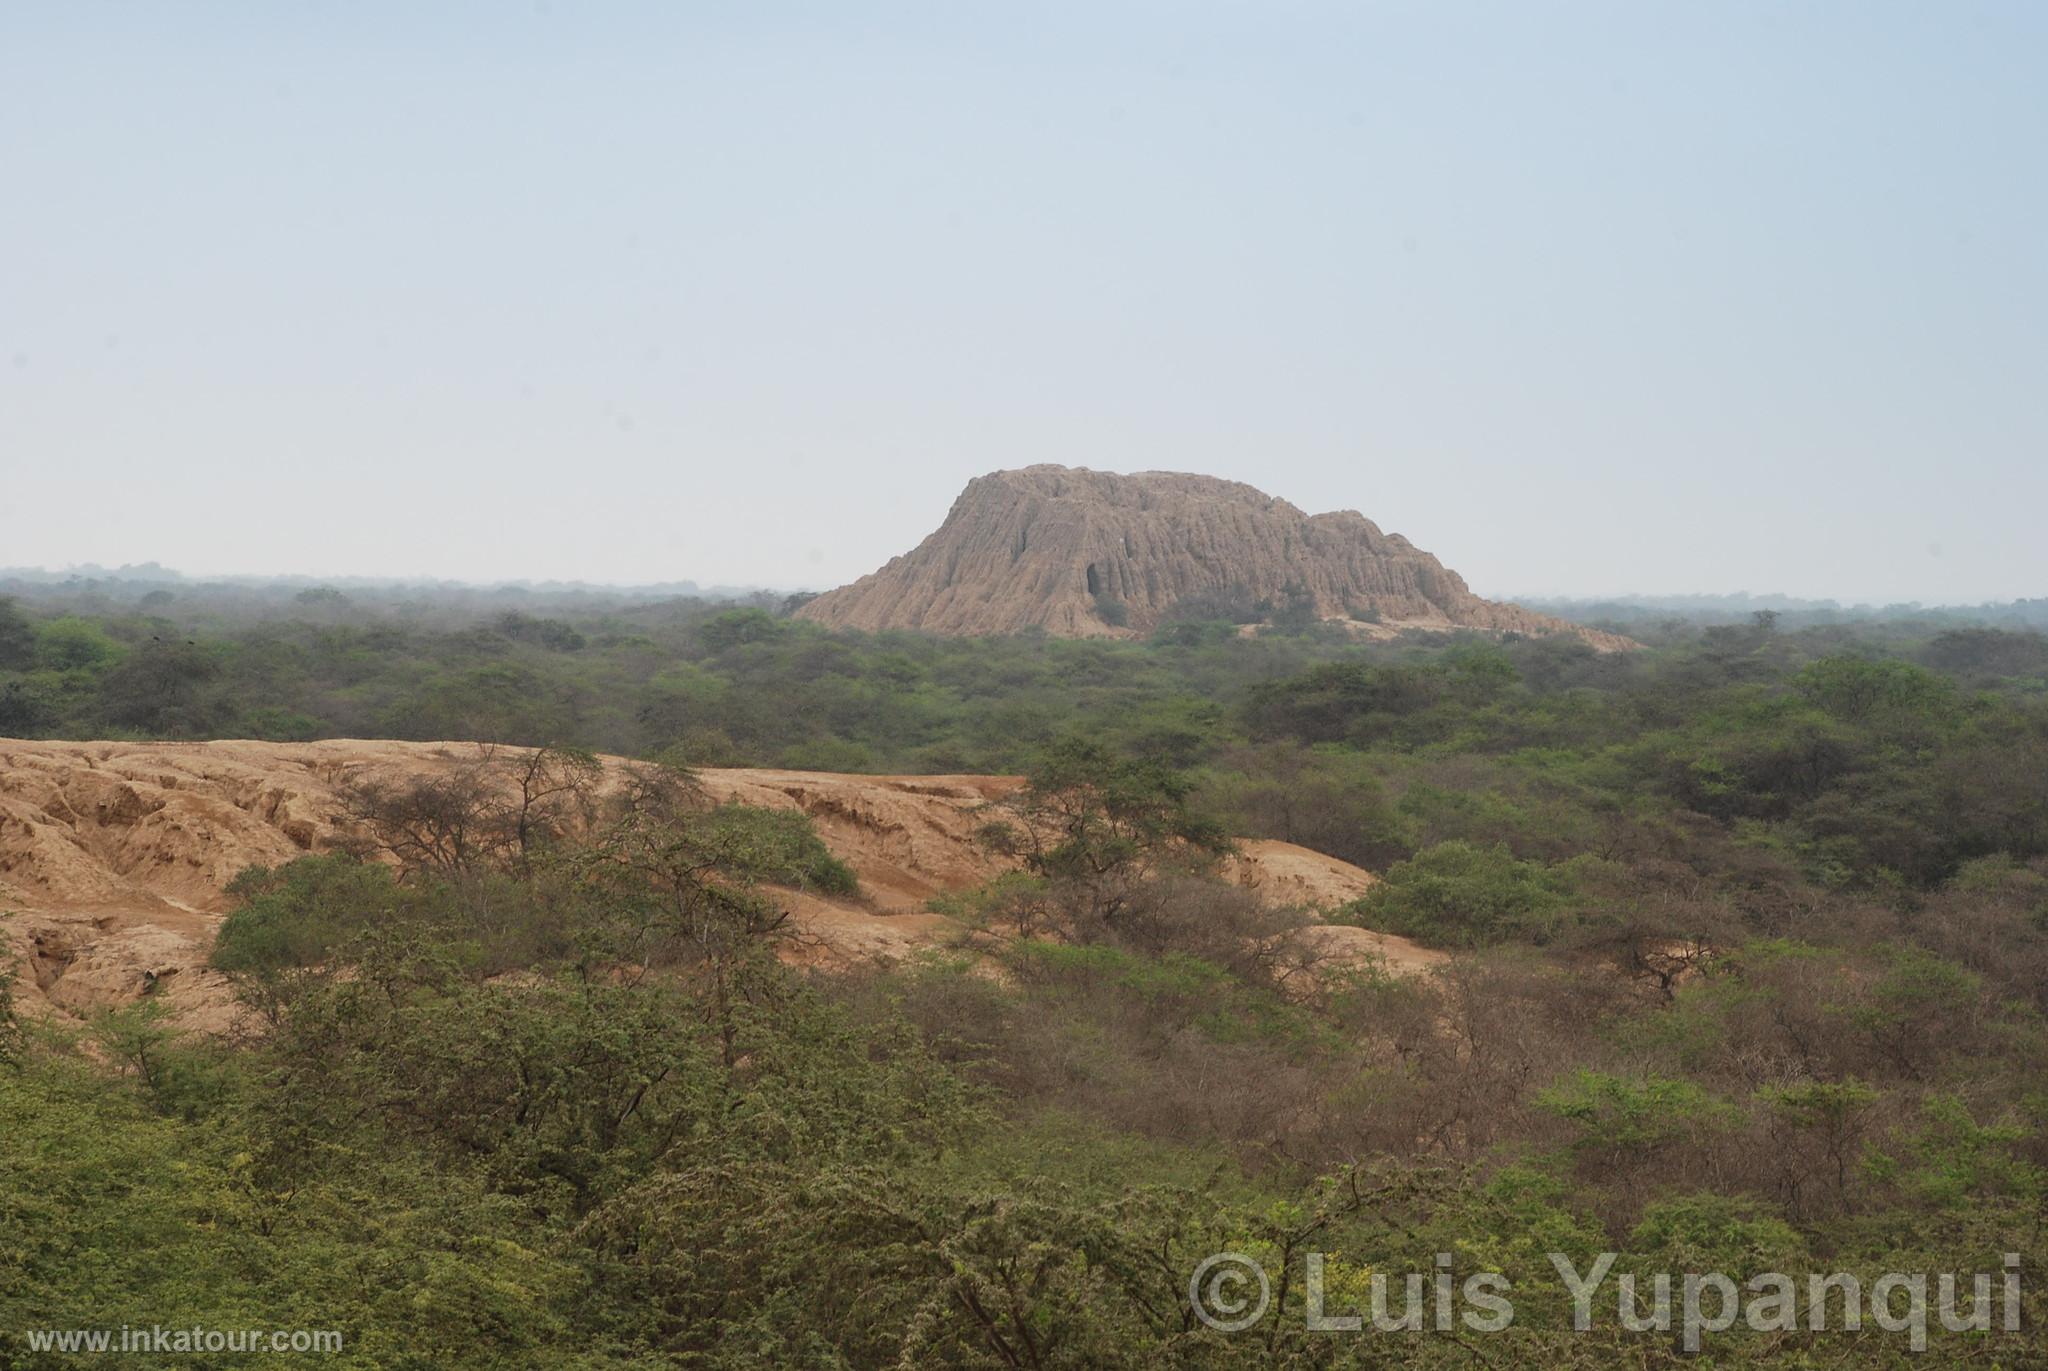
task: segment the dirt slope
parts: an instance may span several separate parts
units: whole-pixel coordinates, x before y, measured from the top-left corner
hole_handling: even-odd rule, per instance
[[[211,937],[227,907],[224,886],[243,867],[332,850],[354,832],[339,793],[346,783],[468,766],[479,756],[474,745],[337,740],[308,743],[85,743],[0,740],[0,913],[0,943],[19,963],[19,997],[33,1009],[81,1017],[152,993],[195,1028],[222,1029],[234,1018],[228,985],[204,964]],[[1017,778],[980,776],[882,776],[734,769],[699,773],[713,797],[806,812],[830,848],[859,874],[863,894],[855,901],[784,891],[798,934],[791,955],[813,963],[900,956],[957,938],[960,926],[923,908],[933,894],[978,884],[1004,867],[973,841],[984,806],[1019,788]],[[1340,861],[1285,843],[1253,841],[1233,867],[1233,876],[1280,903],[1331,906],[1361,894],[1372,876]],[[1431,965],[1442,955],[1355,929],[1321,933],[1347,952],[1377,951],[1401,969]]]

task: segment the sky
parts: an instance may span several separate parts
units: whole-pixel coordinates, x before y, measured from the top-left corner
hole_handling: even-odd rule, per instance
[[[186,571],[831,586],[869,571],[934,529],[969,477],[1030,463],[1202,472],[1250,482],[1311,512],[1352,507],[1436,554],[1485,594],[1757,592],[1928,604],[2048,594],[2048,8],[2034,0],[1409,3],[1175,0],[470,4],[380,0],[0,0],[0,566],[157,561]]]

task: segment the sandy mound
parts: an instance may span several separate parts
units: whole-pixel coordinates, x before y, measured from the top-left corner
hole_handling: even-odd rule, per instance
[[[236,741],[134,744],[0,741],[0,913],[0,944],[16,959],[18,996],[30,1010],[78,1017],[156,994],[195,1028],[223,1028],[235,1017],[230,988],[204,964],[214,931],[227,907],[224,887],[242,868],[332,850],[359,837],[341,797],[344,785],[473,767],[481,754],[475,745],[341,740],[293,744]],[[699,777],[716,799],[801,810],[860,879],[863,893],[850,901],[785,890],[794,925],[791,959],[813,964],[901,957],[960,939],[966,930],[924,907],[933,894],[979,884],[1007,865],[974,842],[986,808],[1022,786],[1017,777],[845,775],[771,770],[713,769]],[[1373,877],[1342,862],[1291,844],[1254,840],[1229,873],[1277,903],[1328,908],[1358,897]],[[1426,965],[1440,956],[1391,938],[1380,940],[1392,965]],[[1332,929],[1316,934],[1355,956],[1362,930]]]
[[[1329,965],[1346,970],[1378,970],[1395,975],[1408,975],[1424,973],[1448,961],[1449,954],[1422,946],[1402,937],[1346,925],[1314,925],[1300,931],[1296,937]]]
[[[1239,839],[1239,855],[1226,863],[1226,876],[1250,888],[1258,889],[1271,903],[1309,907],[1327,911],[1362,897],[1376,880],[1371,873],[1328,855],[1284,841],[1265,839]]]
[[[1021,778],[978,776],[881,776],[744,769],[699,771],[702,785],[715,798],[759,806],[799,809],[807,815],[833,853],[856,869],[867,901],[882,912],[920,911],[933,895],[978,884],[1003,870],[1006,863],[976,845],[974,832],[990,818],[980,810],[1022,788]]]

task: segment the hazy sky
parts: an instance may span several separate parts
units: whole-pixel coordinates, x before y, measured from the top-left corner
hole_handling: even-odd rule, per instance
[[[1247,480],[1310,510],[1353,507],[1439,555],[1485,593],[1750,590],[1926,602],[2048,593],[2048,3],[1846,3],[1292,3],[1288,0],[689,4],[0,0],[0,565],[157,560],[187,570],[832,584],[866,572],[931,530],[971,475],[1030,462],[1204,472]]]

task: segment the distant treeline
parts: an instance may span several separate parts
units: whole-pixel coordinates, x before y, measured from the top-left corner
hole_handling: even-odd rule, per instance
[[[1519,598],[1518,604],[1579,623],[1640,635],[1642,629],[1672,623],[1683,625],[1740,623],[1762,615],[1786,629],[1850,623],[1966,627],[2048,628],[2048,597],[1976,605],[1852,604],[1775,595],[1726,595],[1625,596],[1608,598]]]
[[[193,627],[224,628],[243,622],[300,618],[446,623],[467,622],[487,613],[511,610],[584,615],[673,600],[780,606],[784,594],[753,587],[701,587],[689,581],[632,587],[550,582],[488,584],[375,578],[253,578],[192,579],[148,567],[133,567],[110,573],[94,568],[58,573],[27,569],[0,569],[0,594],[42,611],[102,616],[141,612]]]

